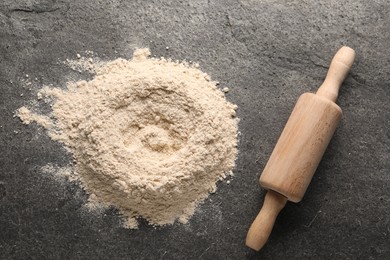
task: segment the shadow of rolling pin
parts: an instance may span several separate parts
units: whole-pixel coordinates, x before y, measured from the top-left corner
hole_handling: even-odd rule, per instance
[[[305,93],[299,98],[260,178],[260,185],[268,190],[262,208],[249,229],[246,240],[246,246],[258,251],[264,246],[272,230],[276,217],[283,208],[287,201],[298,202],[302,199],[335,130],[341,118],[342,112],[340,108],[335,102],[337,98],[340,86],[346,77],[355,59],[355,50],[345,46],[337,52],[333,58],[326,77],[323,83],[315,94]]]

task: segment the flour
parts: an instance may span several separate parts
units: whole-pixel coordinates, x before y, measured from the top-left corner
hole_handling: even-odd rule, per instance
[[[210,192],[216,192],[216,182],[226,177],[233,169],[237,152],[237,129],[236,106],[226,101],[223,94],[209,76],[193,66],[164,59],[149,59],[149,49],[140,49],[135,51],[132,60],[119,59],[94,67],[97,75],[90,81],[82,81],[67,84],[67,89],[44,87],[40,92],[41,97],[53,99],[51,117],[38,115],[23,107],[18,110],[18,114],[22,121],[27,124],[34,121],[47,129],[51,138],[65,144],[74,155],[77,175],[83,186],[90,195],[90,200],[117,207],[128,220],[127,224],[131,228],[137,227],[136,218],[142,217],[154,225],[172,224],[176,219],[185,224],[194,212],[196,206],[204,200]]]
[[[106,63],[97,57],[95,57],[93,52],[89,51],[86,51],[86,53],[87,57],[84,57],[79,54],[76,54],[77,59],[76,60],[70,59],[66,59],[63,63],[68,66],[72,69],[79,72],[84,72],[86,71],[90,73],[96,73],[96,71]]]
[[[65,179],[71,181],[77,181],[78,179],[78,177],[74,172],[71,167],[60,167],[56,165],[50,164],[48,164],[40,168],[41,172],[42,172],[46,174],[50,174],[54,176],[58,179]]]
[[[31,112],[28,108],[24,107],[21,107],[18,111],[18,115],[21,120],[26,124],[30,124],[31,122],[35,122],[45,128],[49,129],[53,128],[53,123],[50,119],[49,117],[43,115],[39,115]]]

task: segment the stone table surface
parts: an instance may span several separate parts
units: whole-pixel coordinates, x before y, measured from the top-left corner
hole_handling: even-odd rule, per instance
[[[229,0],[159,1],[92,0],[88,1],[66,0],[2,0],[0,6],[0,258],[7,259],[294,259],[390,259],[390,85],[390,2],[354,0],[336,1]],[[153,55],[199,62],[202,70],[219,82],[221,87],[229,87],[228,100],[238,105],[240,140],[237,165],[229,184],[225,181],[218,184],[218,191],[206,200],[188,223],[155,228],[143,223],[138,230],[123,229],[118,209],[110,208],[101,212],[86,212],[84,206],[88,197],[79,186],[42,173],[40,167],[51,164],[61,167],[72,164],[72,158],[62,145],[50,139],[41,128],[34,124],[25,126],[14,116],[15,110],[35,99],[35,93],[25,86],[27,81],[34,88],[50,84],[64,87],[67,81],[91,78],[86,74],[72,70],[61,62],[89,50],[102,59],[129,58],[136,47],[149,47]],[[343,110],[343,118],[303,200],[297,204],[289,203],[279,216],[267,245],[258,253],[244,247],[244,240],[249,226],[260,208],[265,192],[259,187],[258,178],[299,95],[305,92],[314,92],[323,80],[333,54],[342,44],[356,49],[357,58],[350,74],[342,88],[337,102]]]

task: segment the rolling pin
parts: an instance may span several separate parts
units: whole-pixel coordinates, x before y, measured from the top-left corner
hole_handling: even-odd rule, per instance
[[[315,94],[311,93],[305,93],[300,96],[272,153],[260,178],[260,185],[268,191],[265,197],[262,208],[249,229],[246,239],[246,245],[257,251],[261,249],[266,242],[272,230],[276,217],[283,208],[288,200],[296,203],[301,201],[319,163],[341,118],[342,112],[339,106],[335,103],[341,84],[346,77],[354,61],[355,53],[353,49],[343,46],[335,55],[330,65],[326,78]]]

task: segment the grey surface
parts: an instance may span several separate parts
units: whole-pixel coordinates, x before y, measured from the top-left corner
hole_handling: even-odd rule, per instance
[[[268,259],[306,258],[323,259],[390,259],[390,180],[389,135],[390,3],[386,1],[284,1],[280,0],[214,1],[126,1],[26,0],[22,1],[2,0],[0,6],[0,255],[2,259]],[[139,230],[122,229],[117,209],[111,209],[101,213],[88,213],[82,208],[88,197],[77,185],[57,180],[40,172],[40,167],[50,163],[65,166],[71,163],[71,157],[60,144],[50,140],[37,125],[24,126],[13,116],[15,110],[35,98],[34,93],[24,88],[21,81],[26,73],[37,80],[35,85],[52,84],[63,87],[67,81],[90,77],[85,74],[74,72],[59,62],[90,49],[106,60],[130,56],[136,47],[149,47],[154,55],[196,61],[201,64],[201,69],[230,89],[227,98],[239,106],[240,150],[234,177],[230,184],[220,183],[216,194],[211,195],[187,224],[155,228],[142,224]],[[302,202],[298,204],[289,203],[279,216],[269,242],[259,254],[243,246],[246,233],[262,202],[265,192],[258,187],[258,178],[299,95],[308,91],[315,91],[325,76],[331,56],[345,43],[357,51],[357,60],[341,91],[338,103],[344,111],[343,119]]]

